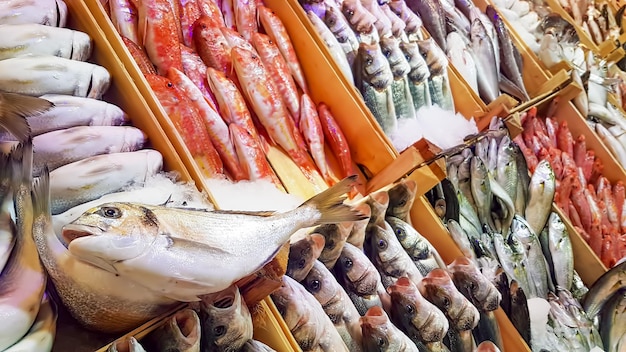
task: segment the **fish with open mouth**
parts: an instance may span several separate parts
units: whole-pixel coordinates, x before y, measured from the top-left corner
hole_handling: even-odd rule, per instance
[[[199,320],[201,328],[200,346],[202,350],[219,351],[224,352],[237,350],[243,346],[253,336],[253,324],[250,312],[247,307],[236,285],[231,285],[229,288],[214,295],[205,296],[200,303],[200,309]]]
[[[187,308],[180,311],[175,314],[162,325],[158,328],[146,336],[142,341],[143,346],[149,350],[170,351],[193,352],[200,352],[201,323],[196,311]]]

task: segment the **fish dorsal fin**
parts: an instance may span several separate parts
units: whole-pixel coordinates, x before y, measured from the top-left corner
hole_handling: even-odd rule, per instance
[[[249,211],[227,210],[214,210],[210,212],[221,214],[242,215],[268,217],[276,214],[276,212],[274,211]]]

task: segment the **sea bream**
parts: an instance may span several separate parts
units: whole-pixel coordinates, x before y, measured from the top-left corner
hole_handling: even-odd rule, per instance
[[[294,232],[302,228],[328,223],[348,222],[362,219],[362,215],[343,203],[346,194],[357,177],[353,176],[345,179],[309,200],[296,209],[282,213],[249,213],[233,211],[197,211],[129,203],[108,203],[89,210],[78,219],[63,228],[63,236],[69,243],[68,248],[72,254],[98,267],[134,280],[146,287],[179,301],[197,301],[199,296],[223,290],[238,280],[253,273],[269,262]],[[121,246],[127,250],[110,251],[112,247]],[[200,270],[207,267],[214,267],[212,271]],[[237,236],[232,236],[232,230],[237,231]],[[249,252],[253,249],[254,256],[250,257]]]
[[[0,24],[26,24],[33,23],[57,27],[66,27],[68,12],[67,6],[63,0],[38,0],[34,1],[18,0],[3,1],[0,5]]]
[[[64,94],[99,99],[109,88],[111,81],[111,77],[109,73],[104,67],[89,63],[52,56],[30,56],[28,57],[12,58],[0,61],[0,83],[5,91],[35,96],[40,96],[46,94]]]
[[[61,28],[37,24],[30,24],[10,25],[0,25],[0,59],[5,59],[16,57],[34,55],[51,55],[73,60],[86,61],[91,56],[92,48],[91,38],[88,34],[78,31],[66,28]]]

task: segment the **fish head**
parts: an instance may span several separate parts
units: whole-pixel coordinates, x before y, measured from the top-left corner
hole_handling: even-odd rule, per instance
[[[486,28],[485,27],[483,23],[479,18],[475,18],[471,23],[470,30],[470,36],[472,39],[476,39],[485,40],[489,39]]]
[[[388,192],[384,191],[378,191],[371,194],[367,197],[367,203],[370,207],[371,212],[370,219],[370,223],[374,225],[384,226],[385,214],[390,200]]]
[[[72,34],[72,50],[71,59],[79,61],[87,61],[92,53],[92,41],[90,36],[85,33],[78,31],[74,31]]]
[[[409,73],[411,67],[400,49],[399,44],[399,39],[395,37],[391,36],[392,37],[381,37],[379,43],[381,48],[381,52],[387,60],[389,64],[393,74],[394,78],[401,78],[405,75]]]
[[[302,305],[298,303],[300,301],[301,297],[298,287],[299,283],[295,280],[287,275],[283,275],[281,285],[277,290],[271,293],[272,300],[291,331],[296,322],[300,319],[299,314]]]
[[[313,233],[319,234],[323,236],[325,241],[323,249],[318,259],[325,264],[330,263],[335,260],[339,255],[345,242],[350,234],[354,222],[344,222],[346,223],[324,224],[315,228]]]
[[[91,73],[91,79],[87,91],[86,98],[101,99],[106,92],[110,86],[111,82],[111,76],[107,69],[103,67],[96,65]]]
[[[397,218],[389,216],[386,219],[399,242],[403,245],[412,260],[423,260],[428,258],[431,253],[429,245],[421,235],[409,224]]]
[[[380,281],[380,277],[377,270],[362,251],[349,243],[345,243],[340,256],[334,268],[337,278],[347,286],[352,291],[360,295],[368,295],[375,294]]]
[[[391,350],[390,347],[393,343],[393,336],[389,326],[390,324],[388,316],[380,306],[374,306],[369,308],[365,315],[359,318],[363,337],[363,341],[362,341],[364,349],[368,351],[384,351]]]
[[[71,253],[106,270],[110,268],[112,263],[135,258],[146,252],[155,241],[159,232],[159,223],[155,214],[149,209],[141,205],[128,203],[106,203],[88,210],[77,219],[63,228],[62,235]]]
[[[418,44],[415,42],[410,42],[400,41],[400,48],[406,59],[409,65],[410,69],[408,76],[411,81],[416,82],[424,82],[430,75],[430,71],[428,70],[428,66],[424,58],[421,54],[419,50]]]
[[[333,34],[337,35],[342,31],[346,29],[352,30],[348,28],[344,28],[347,23],[347,20],[341,12],[337,11],[337,8],[331,6],[327,6],[325,14],[323,21]],[[341,42],[345,42],[346,38],[336,38]],[[340,18],[339,16],[343,17],[345,18]]]
[[[389,86],[393,79],[393,73],[392,73],[388,62],[381,50],[380,45],[374,44],[361,43],[358,50],[358,57],[361,63],[362,72],[356,74],[362,74],[364,79],[371,85],[378,90],[383,90]]]
[[[326,305],[338,295],[338,293],[336,289],[338,285],[335,281],[334,277],[328,270],[321,261],[315,261],[313,266],[305,278],[301,283],[305,288],[308,291],[324,306]]]
[[[465,257],[459,257],[447,267],[452,273],[452,277],[456,287],[471,301],[473,305],[480,308],[485,311],[493,311],[499,307],[501,299],[501,294],[493,284],[483,275],[472,261]]]
[[[200,320],[198,314],[192,309],[185,309],[178,312],[172,317],[168,321],[163,328],[167,330],[167,336],[173,337],[172,341],[167,342],[170,346],[185,347],[189,348],[200,340],[201,328]]]
[[[221,347],[230,346],[239,341],[245,342],[252,337],[253,329],[253,325],[250,313],[236,285],[231,285],[229,288],[215,295],[211,295],[210,300],[203,299],[200,304],[200,318],[203,329],[203,334],[202,338],[204,346],[210,346],[214,348]]]
[[[172,108],[176,106],[181,103],[181,92],[173,82],[168,78],[159,75],[153,74],[146,74],[145,77],[147,81],[157,97],[159,101],[163,106],[167,110]]]
[[[323,235],[313,233],[308,235],[304,238],[290,245],[286,274],[299,282],[303,280],[309,272],[320,255],[324,248],[325,240]]]
[[[406,180],[399,183],[393,187],[388,191],[389,199],[389,203],[386,211],[387,215],[394,215],[398,217],[402,214],[407,214],[413,204],[417,190],[417,182],[414,180]]]
[[[365,238],[369,237],[367,252],[376,260],[382,264],[387,263],[395,259],[399,254],[399,252],[404,250],[399,244],[397,245],[397,239],[395,239],[391,229],[389,228],[383,228],[379,226],[370,226],[368,230],[368,236]]]

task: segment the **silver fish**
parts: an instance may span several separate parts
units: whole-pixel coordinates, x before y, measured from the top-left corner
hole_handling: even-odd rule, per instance
[[[361,219],[360,214],[347,205],[343,205],[344,196],[351,188],[357,177],[349,177],[310,199],[294,210],[282,213],[222,211],[213,211],[178,209],[161,206],[151,206],[132,203],[107,203],[88,211],[75,221],[64,227],[62,235],[69,243],[70,252],[81,259],[107,270],[120,274],[173,299],[181,301],[197,301],[199,296],[221,291],[240,279],[252,274],[268,263],[288,240],[292,234],[300,229],[326,223],[348,222]],[[129,243],[133,243],[127,251],[112,252],[107,249],[114,243]],[[233,223],[238,223],[237,236],[232,237]],[[182,265],[169,265],[173,261],[179,264],[182,257],[187,258]],[[248,248],[256,254],[252,257],[247,250],[242,252],[241,248]],[[136,226],[142,227],[141,231],[130,230]],[[209,266],[216,270],[203,270]]]
[[[495,179],[506,192],[514,203],[517,196],[518,174],[516,159],[516,149],[511,144],[510,138],[507,133],[500,141],[498,148],[497,155]]]
[[[253,324],[251,315],[236,285],[233,285],[225,290],[214,295],[203,298],[200,304],[199,322],[202,327],[201,340],[200,346],[202,350],[225,352],[237,351],[253,336]]]
[[[429,0],[408,0],[406,2],[408,7],[422,19],[424,26],[440,48],[445,52],[447,50],[446,39],[446,25],[445,20],[446,16],[442,6],[439,1]]]
[[[513,233],[519,240],[523,244],[528,262],[529,267],[527,271],[529,283],[534,286],[537,297],[546,298],[551,286],[550,276],[546,260],[543,254],[541,245],[538,236],[532,230],[527,222],[521,217],[515,215],[511,229]]]
[[[582,300],[586,294],[589,290],[578,273],[574,270],[573,272],[573,276],[572,285],[570,291],[574,297],[578,300],[582,302]]]
[[[351,232],[353,224],[351,221],[346,223],[320,225],[313,230],[313,233],[321,234],[324,238],[325,242],[324,248],[318,258],[327,268],[331,269],[337,260],[346,241]]]
[[[288,258],[286,274],[300,283],[306,276],[324,249],[325,240],[322,234],[312,233],[307,235],[303,238],[295,242],[290,244],[290,248]]]
[[[476,65],[470,51],[467,47],[465,41],[458,32],[450,32],[447,37],[448,49],[446,53],[452,64],[459,72],[472,89],[478,94],[479,92],[477,80],[477,70]]]
[[[0,5],[0,24],[26,24],[33,23],[57,27],[66,27],[68,11],[67,6],[63,0],[39,0],[35,1],[13,0],[3,1]]]
[[[517,281],[524,291],[524,293],[530,297],[535,297],[530,287],[534,288],[535,287],[528,282],[529,275],[527,272],[529,265],[523,247],[520,253],[515,245],[513,245],[514,249],[509,244],[509,239],[513,239],[518,244],[520,244],[516,237],[512,236],[508,239],[506,241],[500,233],[493,233],[493,243],[499,261],[502,267],[510,279]]]
[[[479,94],[485,103],[489,103],[497,98],[499,94],[498,81],[498,69],[496,65],[495,58],[498,53],[494,51],[493,44],[489,37],[483,24],[480,20],[476,19],[471,23],[471,37],[470,52],[473,56],[476,67],[477,75],[477,85]]]
[[[365,216],[364,220],[355,221],[349,236],[346,242],[349,243],[362,250],[363,248],[363,244],[365,240],[366,230],[369,223],[370,218],[371,214],[371,208],[367,203],[363,203],[356,206],[355,209]]]
[[[411,68],[399,47],[400,40],[394,37],[384,37],[380,39],[380,45],[383,55],[386,57],[393,75],[393,80],[391,84],[392,96],[396,118],[401,119],[411,119],[415,118],[415,111],[409,84],[408,74]]]
[[[428,106],[432,105],[428,81],[430,74],[427,63],[420,53],[418,44],[415,42],[408,42],[402,41],[400,44],[400,48],[407,59],[411,69],[408,75],[413,103],[416,110],[423,106]]]
[[[495,201],[499,204],[499,209],[501,209],[497,223],[496,229],[502,233],[506,233],[510,227],[515,213],[515,207],[513,201],[510,197],[507,192],[500,184],[495,181],[491,172],[488,172],[488,179],[490,184],[490,188],[494,197]]]
[[[398,17],[404,21],[405,25],[404,31],[407,36],[408,41],[412,42],[416,40],[423,40],[422,27],[422,22],[421,18],[410,9],[409,9],[404,0],[392,0],[387,3],[390,8]]]
[[[416,345],[390,321],[386,313],[379,307],[371,307],[364,316],[360,318],[360,322],[363,336],[363,346],[365,351],[376,351],[380,352],[387,351],[410,352],[417,352],[419,351]]]
[[[492,231],[496,228],[491,215],[491,211],[493,195],[491,188],[491,184],[488,177],[488,171],[480,157],[474,156],[471,160],[471,190],[473,198],[476,203],[476,208],[481,224],[488,226]]]
[[[614,352],[623,351],[626,347],[626,290],[622,289],[614,294],[610,300],[604,305],[600,321],[600,332],[606,352]]]
[[[307,291],[303,286],[288,276],[283,276],[281,287],[276,291],[271,294],[271,296],[286,324],[299,346],[304,352],[309,351],[322,351],[326,352],[337,351],[349,351],[330,319],[324,312],[322,307],[312,294]]]
[[[125,152],[132,152],[142,148],[147,140],[146,135],[140,130],[134,127],[126,126],[79,126],[61,130],[53,131],[33,137],[34,150],[33,171],[34,175],[40,175],[45,164],[51,170],[73,162],[97,155]]]
[[[389,203],[386,212],[386,217],[393,216],[411,225],[410,216],[410,211],[413,205],[416,196],[417,188],[417,182],[409,179],[405,179],[394,186],[387,191],[389,198]]]
[[[461,251],[464,256],[473,261],[476,262],[476,255],[473,249],[472,245],[466,232],[456,220],[452,219],[448,219],[447,224],[447,228],[451,236]]]
[[[109,88],[111,81],[111,77],[109,73],[104,67],[89,63],[52,56],[31,56],[27,57],[12,58],[0,61],[0,83],[5,91],[35,96],[47,94],[64,94],[99,99]]]
[[[142,345],[132,336],[126,338],[115,340],[110,346],[107,350],[107,352],[146,352]]]
[[[201,323],[197,313],[193,309],[186,308],[176,313],[158,328],[146,336],[145,340],[142,340],[142,344],[149,350],[168,351],[193,352],[200,352]]]
[[[162,155],[158,151],[147,149],[132,152],[98,155],[59,167],[50,173],[50,183],[53,215],[61,213],[79,204],[96,199],[105,194],[117,191],[133,182],[142,182],[148,177],[155,174],[161,170],[163,165]]]
[[[556,180],[554,172],[550,164],[547,160],[542,160],[537,166],[531,177],[529,188],[529,195],[528,204],[526,208],[524,217],[527,221],[534,233],[540,233],[544,227],[550,214],[556,188]]]
[[[397,121],[391,87],[393,80],[393,75],[388,62],[382,53],[380,46],[378,44],[372,45],[361,43],[359,47],[357,59],[355,61],[355,84],[361,93],[366,104],[385,133],[390,134],[396,131],[397,127]]]
[[[623,261],[616,265],[597,279],[595,283],[590,287],[582,302],[584,309],[588,316],[592,319],[601,312],[603,306],[610,297],[621,288],[626,287],[626,261]]]
[[[321,305],[324,311],[333,323],[348,348],[352,351],[362,351],[362,336],[359,321],[360,314],[352,302],[346,291],[342,288],[329,270],[320,261],[316,261],[313,267],[307,276],[301,283],[317,300]]]
[[[38,24],[20,24],[12,25],[6,24],[0,26],[0,60],[16,57],[25,56],[51,55],[73,60],[86,61],[91,55],[92,51],[91,40],[90,36],[85,33],[66,28],[61,28]]]
[[[565,289],[569,291],[572,287],[574,272],[574,256],[569,235],[565,226],[558,214],[552,212],[549,217],[548,221],[548,225],[541,233],[539,237],[544,255],[547,261],[551,276],[557,288]]]
[[[429,79],[430,94],[433,104],[437,104],[444,109],[452,111],[454,110],[454,103],[448,78],[447,68],[448,64],[448,59],[445,53],[436,43],[432,38],[417,42],[420,52],[427,62],[431,75]]]
[[[332,57],[350,84],[354,84],[354,79],[352,69],[352,65],[356,56],[356,50],[352,50],[351,63],[348,59],[348,53],[344,52],[344,48],[334,35],[319,17],[311,11],[307,11],[307,16],[322,39],[329,51]]]
[[[3,352],[21,352],[28,351],[49,352],[52,350],[53,344],[55,338],[58,314],[58,310],[55,302],[46,294],[44,295],[35,320],[33,324],[25,336],[24,336],[16,343]]]
[[[432,244],[412,227],[412,226],[397,218],[389,217],[386,220],[391,227],[394,233],[419,270],[422,275],[426,275],[435,268],[441,268],[445,267],[445,263],[437,251]]]
[[[355,34],[350,27],[348,21],[337,7],[327,6],[326,12],[323,20],[327,27],[334,35],[341,47],[350,66],[353,67],[359,46],[359,41]]]

